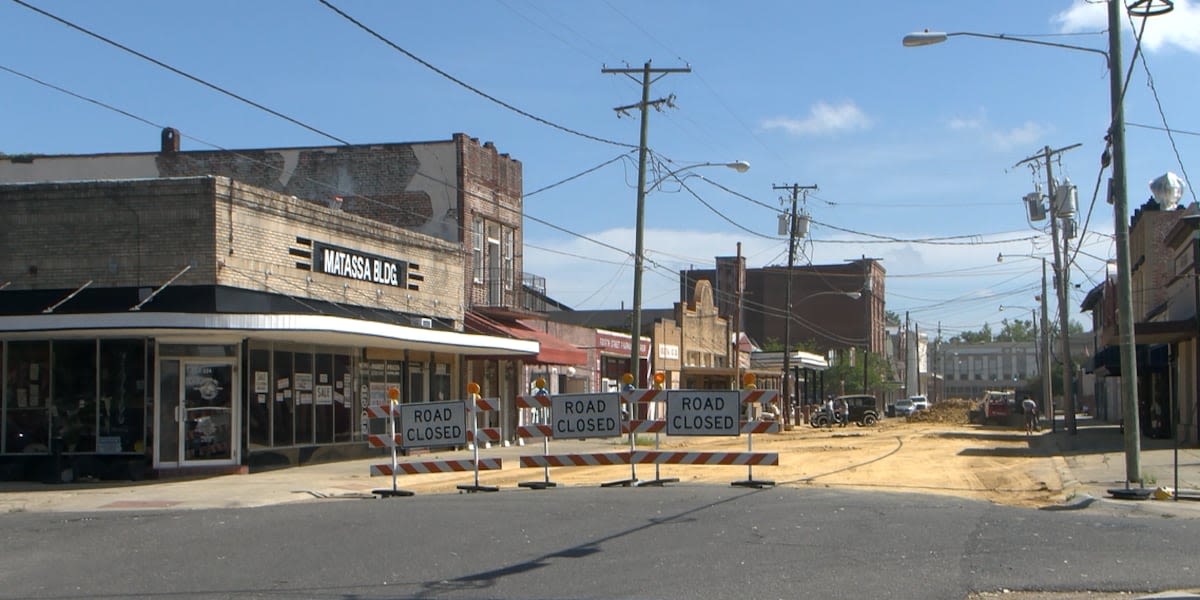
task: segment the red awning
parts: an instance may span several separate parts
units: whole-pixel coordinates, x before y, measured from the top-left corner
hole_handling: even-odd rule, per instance
[[[524,356],[519,358],[531,363],[561,365],[582,365],[587,363],[587,352],[549,333],[529,328],[516,322],[504,322],[492,319],[471,311],[467,311],[465,321],[466,328],[482,333],[493,335],[502,335],[524,340],[539,342],[539,353],[535,356]]]

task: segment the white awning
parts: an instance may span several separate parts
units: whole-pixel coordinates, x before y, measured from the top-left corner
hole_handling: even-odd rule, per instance
[[[231,336],[336,346],[369,347],[483,355],[538,354],[539,344],[535,341],[397,325],[387,323],[323,315],[261,314],[211,314],[144,312],[23,315],[0,317],[0,339],[31,339],[49,337],[107,337],[123,335],[154,337],[227,338]]]

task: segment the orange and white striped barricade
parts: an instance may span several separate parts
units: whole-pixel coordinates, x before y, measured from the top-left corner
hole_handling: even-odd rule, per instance
[[[643,464],[715,465],[720,466],[763,465],[778,466],[778,453],[730,452],[680,451],[666,451],[654,450],[652,451],[637,451],[632,454],[632,461]]]
[[[747,416],[752,419],[765,412],[764,408],[778,402],[779,392],[775,390],[746,389],[741,391],[741,402],[746,411]],[[747,451],[753,454],[753,433],[779,432],[779,422],[760,420],[745,421],[741,423],[741,432],[747,434]],[[753,476],[753,463],[747,463],[747,479],[730,483],[734,486],[759,488],[776,485],[774,481],[766,480],[756,480]]]
[[[472,399],[467,402],[467,417],[471,427],[467,433],[469,443],[472,449],[475,467],[473,484],[466,484],[458,485],[457,489],[469,492],[478,492],[483,491],[492,492],[499,491],[497,486],[482,486],[479,481],[480,462],[479,453],[480,440],[485,440],[489,448],[492,441],[499,441],[501,437],[500,429],[494,428],[480,428],[478,416],[481,412],[500,412],[500,402],[498,398],[484,398],[476,394],[471,394]],[[499,469],[499,459],[496,464]]]
[[[659,389],[634,389],[622,393],[622,401],[625,402],[631,415],[641,414],[640,406],[646,406],[645,414],[651,419],[645,420],[632,419],[628,425],[631,443],[630,452],[636,451],[636,436],[640,433],[654,433],[654,450],[660,449],[661,435],[666,430],[666,421],[661,418],[665,412],[663,408],[667,395],[665,390]],[[655,478],[650,480],[637,480],[634,472],[635,486],[661,486],[667,483],[679,482],[679,478],[662,478],[659,465],[655,463]]]
[[[753,422],[742,421],[743,409],[750,402],[759,402],[761,394],[747,395],[738,390],[670,390],[667,394],[667,434],[685,436],[739,436],[744,433],[771,429]],[[751,446],[746,453],[710,452],[668,453],[657,452],[642,459],[657,464],[745,465],[750,469],[755,464],[778,465],[778,455],[755,454]],[[773,482],[754,481],[756,485],[767,484],[773,485]],[[733,485],[745,485],[745,482],[733,482]]]
[[[523,446],[523,439],[532,439],[541,438],[543,445],[543,455],[549,455],[549,439],[554,434],[548,421],[551,404],[549,393],[536,393],[529,396],[517,396],[516,403],[517,409],[534,409],[540,417],[537,423],[517,426],[517,438]],[[549,466],[544,466],[543,481],[536,481],[518,482],[518,486],[533,489],[545,489],[557,486],[557,483],[550,481]]]
[[[471,488],[478,487],[478,474],[479,470],[497,470],[502,468],[502,461],[498,458],[480,460],[477,452],[473,460],[441,460],[400,463],[397,458],[397,448],[405,448],[449,446],[464,446],[467,442],[467,415],[471,412],[465,401],[435,402],[367,407],[368,416],[379,418],[389,418],[388,435],[368,435],[368,443],[373,447],[386,447],[391,449],[391,464],[377,464],[370,467],[370,475],[392,476],[392,490],[374,490],[375,494],[386,497],[401,496],[411,496],[414,492],[398,490],[397,479],[399,475],[452,472],[474,470],[476,485]],[[461,490],[469,486],[459,486]]]
[[[620,437],[625,419],[620,415],[620,399],[618,393],[580,394],[559,394],[549,396],[551,414],[548,433],[555,439],[575,439]],[[629,453],[594,453],[590,454],[537,455],[520,457],[520,466],[524,468],[535,467],[564,467],[603,466],[629,464]],[[540,427],[525,431],[529,434],[545,433]]]
[[[655,433],[655,448],[659,448],[660,434],[665,427],[665,421],[659,421],[653,418],[660,412],[657,408],[665,399],[665,391],[658,389],[627,389],[620,393],[620,401],[624,407],[626,420],[622,426],[622,432],[629,434],[629,449],[632,454],[636,449],[637,433]],[[644,485],[661,485],[665,483],[678,481],[677,477],[666,480],[662,479],[656,465],[655,479],[643,481],[637,478],[636,463],[631,462],[631,479],[605,483],[604,486],[629,485],[637,486]],[[643,412],[649,419],[638,419]],[[640,410],[644,405],[645,411]]]
[[[377,467],[387,467],[390,473],[396,473],[398,466],[397,448],[402,446],[402,440],[396,429],[396,422],[400,415],[399,406],[396,402],[398,391],[387,405],[372,405],[364,408],[364,416],[368,418],[386,418],[388,423],[388,431],[387,435],[369,434],[367,438],[368,444],[375,448],[390,448],[391,465],[371,465],[371,474],[374,475]],[[397,478],[393,476],[391,490],[377,489],[372,492],[381,497],[389,497],[412,496],[414,492],[399,489]]]

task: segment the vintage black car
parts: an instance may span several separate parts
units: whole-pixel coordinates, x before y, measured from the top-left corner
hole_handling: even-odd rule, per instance
[[[840,396],[833,400],[836,407],[839,401],[845,401],[849,409],[849,421],[856,423],[861,426],[873,426],[878,422],[880,415],[877,399],[871,395],[860,394]],[[810,424],[816,428],[829,426],[837,422],[827,406],[821,406],[810,416]]]

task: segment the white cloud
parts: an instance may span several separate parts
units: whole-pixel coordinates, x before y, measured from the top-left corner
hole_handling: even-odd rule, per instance
[[[993,144],[999,149],[1009,149],[1029,145],[1041,138],[1048,130],[1038,124],[1031,121],[1027,122],[1018,127],[1007,130],[996,130],[989,133]]]
[[[811,107],[807,118],[799,119],[784,117],[777,117],[763,121],[762,128],[767,130],[780,129],[796,136],[833,134],[838,132],[870,129],[873,121],[852,101],[846,101],[835,106],[824,102],[818,102]]]
[[[1142,44],[1149,51],[1164,50],[1173,47],[1189,52],[1200,54],[1200,8],[1191,0],[1174,0],[1174,10],[1163,15],[1151,17],[1146,21]],[[1107,9],[1105,3],[1091,3],[1077,0],[1070,8],[1056,15],[1052,20],[1065,33],[1092,32],[1107,29]],[[1122,27],[1130,30],[1130,19],[1123,16]],[[1135,16],[1132,20],[1136,27],[1141,28],[1142,20]],[[1154,2],[1155,6],[1161,6],[1161,2]]]
[[[999,129],[992,125],[986,115],[981,113],[977,116],[957,116],[949,118],[946,122],[946,127],[953,131],[971,132],[973,136],[988,141],[994,150],[1005,151],[1029,145],[1036,142],[1050,132],[1051,128],[1029,120],[1018,126],[1007,129]]]
[[[978,130],[983,128],[986,122],[985,118],[952,117],[947,123],[948,127],[953,130]]]

